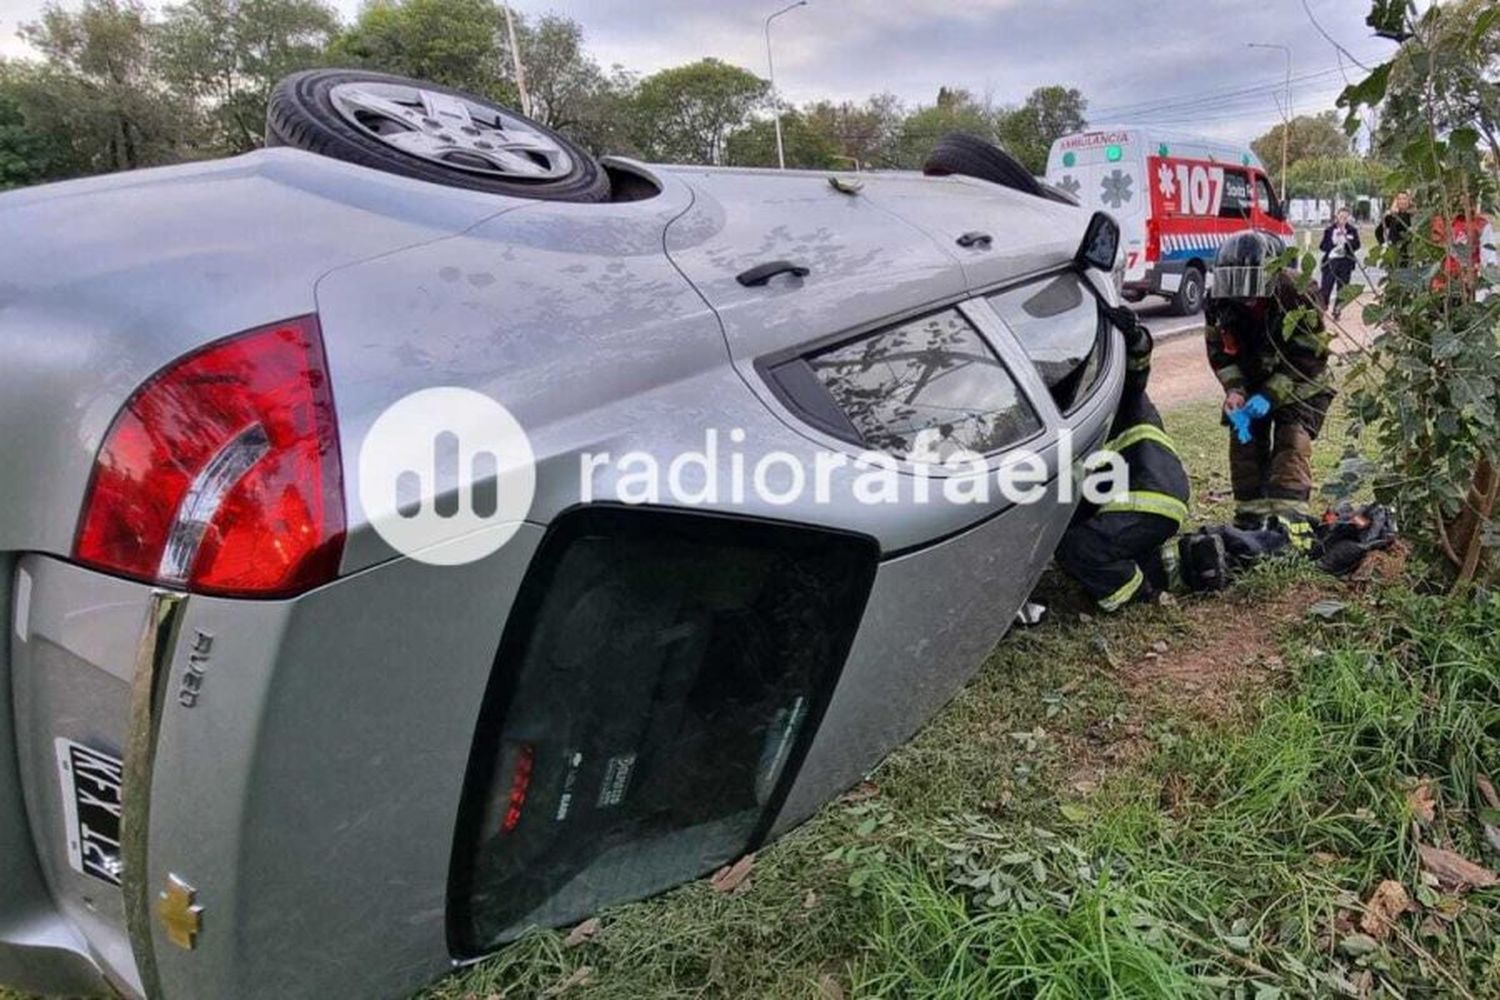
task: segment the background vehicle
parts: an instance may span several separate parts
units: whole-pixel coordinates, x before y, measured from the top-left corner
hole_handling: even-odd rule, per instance
[[[882,449],[911,480],[910,437],[927,426],[958,427],[994,469],[1023,445],[1043,456],[1049,479],[1102,442],[1117,403],[1124,357],[1098,303],[1114,299],[1107,275],[1077,265],[1087,212],[971,178],[882,173],[851,192],[818,173],[659,167],[608,159],[580,197],[526,197],[528,169],[498,155],[458,161],[444,133],[544,150],[530,163],[562,164],[545,130],[414,82],[344,75],[337,83],[390,85],[341,119],[348,156],[417,144],[423,180],[293,148],[1,195],[0,398],[0,512],[0,886],[0,982],[36,991],[189,997],[398,996],[538,925],[558,925],[705,873],[802,821],[914,731],[966,681],[1031,590],[1073,512],[1069,504],[870,504],[723,498],[635,507],[586,499],[579,484],[583,453],[678,455],[703,448],[705,428],[740,429],[755,449],[806,456]],[[536,459],[534,502],[507,545],[475,562],[443,567],[401,555],[380,537],[352,481],[372,425],[393,404],[434,385],[472,389],[504,404],[525,427]],[[432,502],[458,505],[465,484],[455,469],[435,462]],[[444,183],[444,171],[498,173],[514,194]],[[611,497],[621,472],[609,466],[594,481],[595,496]],[[835,473],[834,497],[852,496],[849,466]]]
[[[1211,281],[1212,263],[1217,247],[1226,236],[1248,227],[1290,237],[1293,232],[1260,161],[1248,148],[1179,133],[1125,126],[1100,126],[1056,140],[1049,156],[1046,180],[1080,199],[1084,206],[1109,212],[1121,225],[1126,248],[1124,294],[1136,302],[1148,294],[1168,297],[1181,315],[1199,313]]]

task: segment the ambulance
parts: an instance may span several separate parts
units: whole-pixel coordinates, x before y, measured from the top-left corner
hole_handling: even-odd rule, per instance
[[[1289,238],[1293,232],[1260,159],[1247,147],[1185,134],[1131,126],[1102,126],[1056,139],[1050,151],[1045,179],[1089,208],[1108,212],[1121,224],[1125,258],[1124,295],[1133,302],[1151,295],[1166,297],[1180,315],[1198,314],[1211,287],[1213,261],[1218,246],[1231,234],[1250,227]]]

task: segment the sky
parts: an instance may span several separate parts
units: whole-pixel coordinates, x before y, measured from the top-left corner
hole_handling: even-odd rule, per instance
[[[1000,105],[1019,103],[1033,87],[1056,84],[1080,88],[1088,100],[1090,122],[1152,125],[1246,142],[1279,121],[1287,57],[1281,50],[1247,47],[1252,41],[1291,49],[1293,113],[1327,110],[1347,78],[1357,81],[1364,73],[1316,30],[1300,0],[811,0],[774,20],[772,34],[777,91],[796,104],[822,98],[858,100],[888,90],[910,104],[932,103],[940,86],[963,87]],[[606,67],[616,63],[642,74],[712,55],[766,75],[764,19],[791,0],[513,0],[514,8],[530,15],[555,11],[581,23],[589,50]],[[1392,45],[1371,36],[1364,22],[1368,0],[1306,0],[1306,6],[1335,42],[1364,63],[1385,58]],[[35,17],[43,0],[0,0],[0,55],[23,55],[26,47],[15,36],[17,25]],[[332,0],[347,20],[356,14],[362,0]]]

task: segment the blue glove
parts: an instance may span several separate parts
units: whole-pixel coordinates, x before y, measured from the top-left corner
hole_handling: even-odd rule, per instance
[[[1249,398],[1243,406],[1228,413],[1228,418],[1240,444],[1247,444],[1252,440],[1251,425],[1255,420],[1262,419],[1271,412],[1271,402],[1262,395],[1257,393]]]

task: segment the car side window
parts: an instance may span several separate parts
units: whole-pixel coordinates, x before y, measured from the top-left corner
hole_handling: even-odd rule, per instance
[[[807,399],[808,390],[818,386],[830,398],[850,433],[841,435],[873,449],[906,459],[917,449],[919,436],[927,432],[929,445],[939,460],[960,449],[984,455],[1018,442],[1043,429],[1040,418],[1000,360],[975,329],[956,309],[946,309],[806,356],[773,372],[783,389],[799,399],[803,412],[816,411],[818,402]]]
[[[1245,172],[1237,169],[1225,169],[1224,185],[1219,214],[1220,218],[1241,219],[1248,219],[1252,212],[1252,196],[1249,178]]]
[[[1262,213],[1271,214],[1275,203],[1268,180],[1263,174],[1256,177],[1255,187],[1256,199],[1259,209]]]
[[[1072,271],[988,296],[988,301],[1008,325],[1034,364],[1061,411],[1068,413],[1091,394],[1104,372],[1108,341],[1108,327],[1093,296],[1082,285],[1084,278]]]

